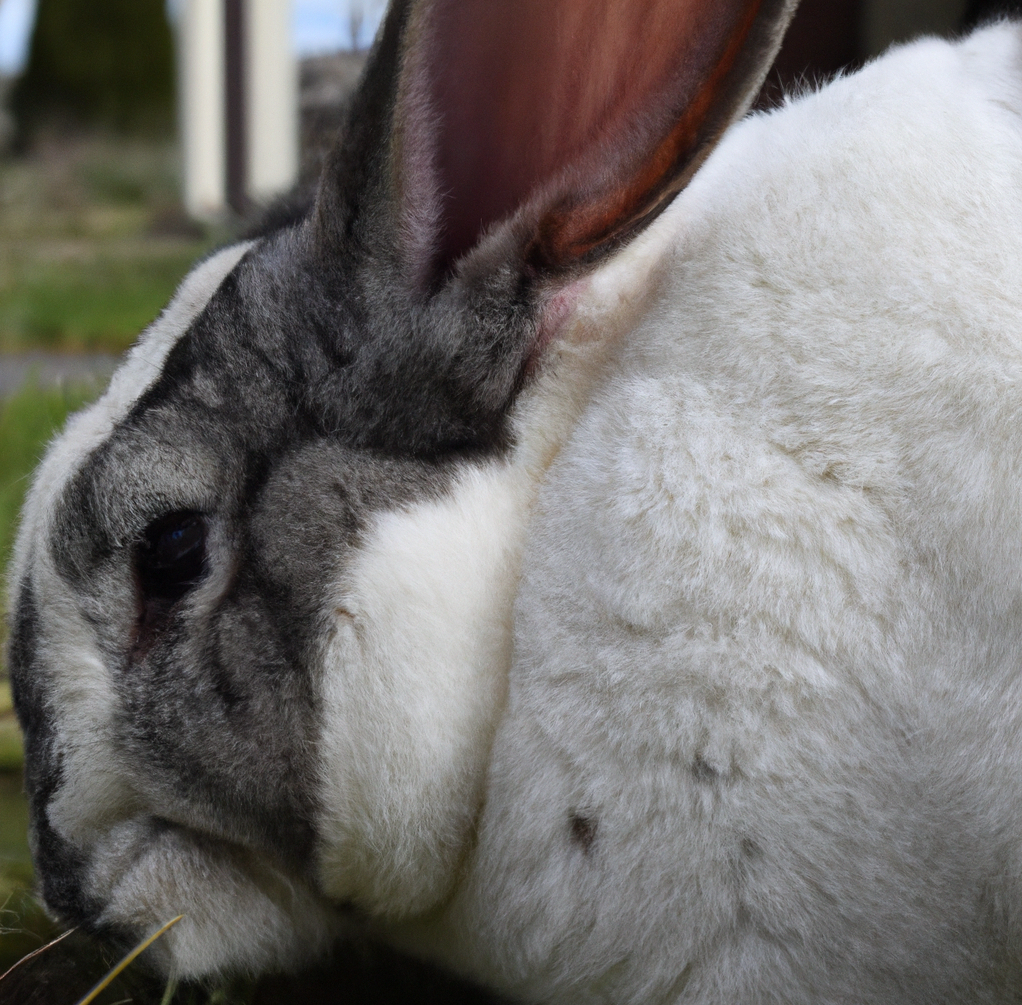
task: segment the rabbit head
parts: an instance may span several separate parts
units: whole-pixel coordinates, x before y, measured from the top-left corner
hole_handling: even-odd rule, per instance
[[[603,343],[623,334],[645,290],[641,239],[605,267],[617,276],[602,287],[591,271],[633,239],[687,181],[731,120],[749,105],[775,52],[795,0],[628,0],[395,0],[373,51],[341,145],[329,159],[313,209],[296,223],[216,253],[196,268],[128,357],[101,401],[72,419],[39,468],[26,504],[11,574],[13,694],[25,737],[33,851],[44,903],[63,921],[132,937],[179,913],[186,918],[161,943],[165,966],[183,975],[280,965],[317,950],[337,931],[339,903],[378,919],[426,913],[450,894],[481,806],[484,768],[504,695],[519,558],[535,488],[574,418]]]

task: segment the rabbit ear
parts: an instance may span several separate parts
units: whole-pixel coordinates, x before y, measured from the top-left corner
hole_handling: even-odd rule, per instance
[[[795,5],[793,0],[425,0],[409,8],[404,32],[401,78],[397,89],[393,160],[409,264],[429,281],[474,247],[486,230],[528,204],[532,209],[526,258],[535,266],[554,271],[591,258],[617,242],[682,186],[728,123],[749,105],[770,65]]]
[[[304,348],[328,351],[328,377],[314,383],[319,407],[332,424],[368,446],[428,453],[496,447],[508,441],[507,416],[553,326],[545,312],[557,300],[549,294],[648,220],[688,178],[722,131],[751,101],[774,55],[797,0],[394,0],[349,113],[345,134],[325,169],[314,213],[295,252],[289,328],[293,347],[308,333]]]

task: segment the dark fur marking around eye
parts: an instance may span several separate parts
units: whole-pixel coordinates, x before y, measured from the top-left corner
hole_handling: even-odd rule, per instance
[[[207,523],[203,515],[190,511],[176,511],[160,517],[149,524],[135,548],[133,562],[138,591],[138,617],[136,631],[131,650],[132,659],[136,661],[145,657],[168,624],[177,603],[200,582],[206,571],[206,551]]]
[[[322,556],[344,554],[372,513],[412,500],[445,496],[466,458],[450,451],[474,425],[477,402],[463,406],[457,381],[440,403],[433,390],[444,387],[451,360],[418,359],[395,371],[387,328],[358,322],[357,303],[333,301],[295,264],[299,285],[279,276],[272,238],[251,250],[169,351],[159,375],[69,482],[60,499],[50,543],[58,570],[80,596],[83,617],[121,605],[94,629],[112,670],[123,756],[145,773],[151,788],[188,798],[203,826],[216,833],[237,834],[302,876],[313,859],[316,794],[312,786],[316,715],[314,646],[324,595],[334,568]],[[189,604],[190,591],[212,570],[215,557],[219,590],[200,606]],[[73,909],[74,880],[54,892],[54,909],[70,919],[89,916]],[[466,442],[481,460],[503,445],[475,434]],[[218,546],[207,551],[201,521],[215,511]],[[178,470],[188,475],[191,487],[177,496]],[[372,421],[356,420],[363,408]]]
[[[582,815],[576,811],[570,814],[570,828],[571,840],[581,848],[584,854],[588,854],[595,840],[599,823],[595,818]]]
[[[135,563],[144,597],[173,602],[181,598],[202,579],[206,566],[206,544],[207,530],[206,521],[202,514],[189,511],[180,511],[167,514],[152,522],[146,529],[136,549]]]
[[[388,330],[360,317],[358,301],[337,303],[317,286],[274,281],[275,260],[262,264],[258,247],[247,254],[169,351],[159,375],[71,477],[57,501],[49,546],[58,574],[72,587],[113,675],[122,755],[157,789],[188,799],[205,826],[216,833],[239,834],[299,876],[308,872],[315,842],[316,794],[312,787],[316,713],[312,647],[329,575],[322,554],[343,554],[372,513],[408,501],[445,496],[467,456],[482,459],[507,447],[493,402],[463,402],[463,388],[446,374],[472,361],[418,358],[394,367]],[[103,906],[88,899],[90,861],[49,826],[47,805],[62,783],[58,736],[50,736],[49,669],[39,651],[31,591],[21,590],[22,715],[34,723],[29,788],[44,896],[51,909],[71,924],[94,922]],[[223,587],[200,611],[187,599],[213,566],[204,522],[216,512],[216,565]],[[197,486],[176,496],[179,469]],[[485,339],[474,365],[488,368]]]

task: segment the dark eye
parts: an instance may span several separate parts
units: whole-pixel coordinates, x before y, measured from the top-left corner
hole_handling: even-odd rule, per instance
[[[173,602],[181,597],[200,580],[205,570],[207,527],[203,515],[194,512],[180,511],[165,515],[152,522],[147,528],[137,550],[136,564],[144,596]]]

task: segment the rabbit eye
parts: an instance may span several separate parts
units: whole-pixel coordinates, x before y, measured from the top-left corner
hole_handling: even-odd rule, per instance
[[[197,513],[184,511],[168,514],[156,520],[148,526],[139,545],[136,557],[136,564],[144,596],[170,601],[176,601],[200,580],[205,570],[207,526],[204,517]]]

